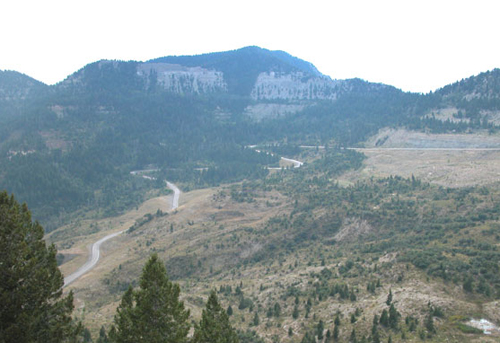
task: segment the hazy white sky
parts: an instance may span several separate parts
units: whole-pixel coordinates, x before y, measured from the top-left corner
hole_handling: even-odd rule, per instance
[[[0,69],[16,70],[49,84],[58,82],[85,65],[100,59],[145,60],[168,55],[187,55],[236,49],[253,44],[271,50],[282,50],[312,63],[323,73],[337,79],[359,77],[369,81],[390,84],[407,91],[427,92],[453,82],[500,66],[500,0],[431,0],[389,0],[301,1],[259,0],[245,1],[207,0],[121,1],[109,0],[7,0],[0,3]]]

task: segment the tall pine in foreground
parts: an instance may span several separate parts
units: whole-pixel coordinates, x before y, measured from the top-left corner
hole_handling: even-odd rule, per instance
[[[215,291],[212,291],[207,301],[206,307],[203,311],[201,320],[198,326],[195,327],[195,331],[193,339],[193,343],[238,343],[239,341],[237,334],[231,326],[228,315],[221,306],[219,302]]]
[[[143,268],[138,290],[128,289],[124,295],[117,311],[109,337],[112,342],[123,343],[141,342],[156,343],[183,343],[188,341],[187,336],[190,326],[188,322],[189,310],[184,309],[184,303],[179,300],[180,286],[169,281],[165,266],[154,253]]]
[[[73,308],[73,296],[70,292],[65,298],[62,294],[63,277],[57,266],[56,257],[56,248],[52,245],[47,247],[43,239],[44,231],[40,224],[32,221],[30,212],[25,204],[21,205],[4,191],[0,195],[0,342],[60,342],[73,341],[79,332],[77,332],[81,327],[73,325],[71,315]]]

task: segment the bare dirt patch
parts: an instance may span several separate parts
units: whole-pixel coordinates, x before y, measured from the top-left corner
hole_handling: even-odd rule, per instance
[[[348,184],[353,183],[360,179],[375,177],[387,177],[391,175],[398,175],[404,177],[414,176],[427,182],[449,187],[460,187],[491,184],[500,180],[500,135],[476,134],[432,134],[402,130],[384,129],[367,141],[365,149],[357,149],[367,156],[362,170],[346,174],[339,180]]]

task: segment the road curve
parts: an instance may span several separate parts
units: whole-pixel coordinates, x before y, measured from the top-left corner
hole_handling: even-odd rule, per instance
[[[180,193],[181,193],[178,187],[174,184],[167,181],[165,181],[167,185],[167,187],[171,189],[174,193],[172,201],[172,210],[176,210],[178,207],[179,203]]]
[[[90,254],[88,261],[81,267],[75,272],[64,278],[64,288],[86,273],[96,266],[100,258],[100,246],[105,242],[123,233],[126,230],[124,230],[107,235],[91,245]],[[172,210],[178,209],[179,198],[181,193],[178,187],[172,183],[166,181],[167,187],[171,189],[174,193],[172,204]]]
[[[106,236],[102,238],[96,242],[92,244],[91,249],[91,253],[88,261],[81,267],[75,272],[64,278],[64,287],[67,286],[80,277],[92,269],[96,265],[99,260],[100,256],[100,247],[104,242],[117,236],[125,231],[119,231]]]

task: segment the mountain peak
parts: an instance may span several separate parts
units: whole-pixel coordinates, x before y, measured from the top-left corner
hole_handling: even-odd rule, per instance
[[[187,67],[201,67],[210,70],[215,70],[223,73],[229,91],[236,94],[243,95],[248,95],[251,91],[258,77],[262,73],[267,73],[274,72],[287,73],[298,72],[302,73],[307,77],[324,77],[312,64],[295,57],[283,51],[272,51],[256,46],[248,46],[240,49],[222,52],[218,52],[189,56],[168,56],[155,59],[149,61],[146,63],[162,63],[175,64]]]

